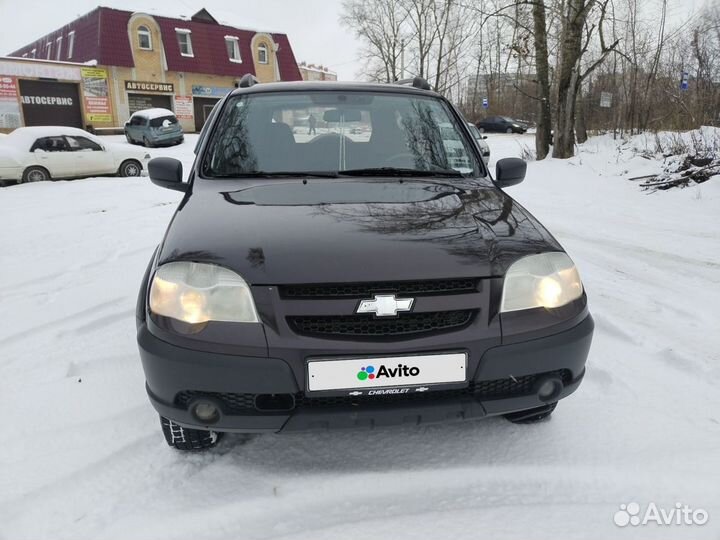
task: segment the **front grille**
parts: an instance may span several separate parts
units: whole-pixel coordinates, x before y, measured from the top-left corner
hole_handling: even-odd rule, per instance
[[[351,283],[305,284],[279,285],[280,296],[284,298],[366,298],[378,293],[394,293],[404,295],[437,295],[474,293],[478,291],[479,279],[463,278],[455,279],[414,281]]]
[[[376,396],[307,396],[302,392],[286,395],[294,399],[294,409],[313,408],[326,408],[350,406],[355,407],[378,406],[422,402],[434,402],[469,397],[481,400],[509,398],[532,394],[536,382],[540,377],[551,376],[560,377],[564,384],[571,383],[572,377],[570,370],[556,370],[550,372],[502,379],[472,382],[466,388],[403,394],[395,394]],[[245,415],[264,414],[273,414],[269,411],[260,411],[255,408],[256,395],[247,393],[212,393],[188,390],[176,394],[175,405],[186,408],[194,398],[202,396],[212,397],[221,403],[225,414],[241,414]],[[288,410],[278,411],[287,415]]]
[[[402,314],[396,318],[375,318],[371,315],[331,316],[298,316],[288,317],[288,322],[293,331],[301,335],[311,336],[358,337],[380,338],[384,337],[411,336],[461,328],[469,324],[473,317],[475,310],[458,310],[454,311]]]

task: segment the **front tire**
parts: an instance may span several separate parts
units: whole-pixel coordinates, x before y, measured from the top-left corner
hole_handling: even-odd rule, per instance
[[[25,169],[22,178],[22,183],[38,182],[50,180],[50,174],[45,168],[37,166],[32,166]]]
[[[150,142],[146,137],[143,137],[143,145],[148,148],[154,147],[153,146]]]
[[[509,134],[513,133],[513,132],[512,128],[507,128],[506,133]]]
[[[511,422],[517,424],[531,424],[539,422],[549,418],[557,406],[557,402],[553,402],[539,407],[504,415],[505,418]]]
[[[169,446],[182,451],[196,451],[205,450],[216,446],[223,434],[222,432],[209,431],[192,429],[183,427],[173,421],[161,416],[160,418],[163,433]]]
[[[478,127],[479,132],[481,133],[485,133],[485,128],[483,127]]]
[[[118,172],[120,176],[125,177],[137,177],[141,175],[142,170],[142,166],[138,161],[134,160],[125,160],[121,165]]]
[[[126,132],[125,134],[127,142],[130,144],[135,144],[133,140],[130,135]]]

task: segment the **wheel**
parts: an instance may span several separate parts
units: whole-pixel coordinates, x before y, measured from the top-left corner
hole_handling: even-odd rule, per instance
[[[196,451],[208,449],[214,447],[218,442],[223,434],[222,432],[200,430],[185,428],[170,420],[162,416],[160,417],[162,430],[168,445],[180,450],[189,451]]]
[[[507,128],[506,133],[511,134],[513,132],[512,128]]]
[[[130,159],[132,160],[127,160],[122,163],[119,169],[119,175],[123,177],[137,177],[141,175],[142,167],[138,161]]]
[[[128,133],[125,133],[126,139],[129,144],[135,144],[133,140]]]
[[[478,127],[478,129],[480,133],[484,133],[485,132],[485,128],[483,127]]]
[[[37,166],[28,167],[24,172],[22,179],[22,183],[45,181],[50,180],[50,174],[45,168]]]
[[[557,405],[557,401],[543,406],[522,411],[520,411],[504,415],[506,419],[515,424],[530,424],[539,422],[549,417],[553,412]]]
[[[153,146],[150,142],[146,137],[143,137],[143,144],[144,146],[149,148]]]

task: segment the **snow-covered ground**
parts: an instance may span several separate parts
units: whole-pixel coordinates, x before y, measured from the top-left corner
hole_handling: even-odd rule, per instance
[[[508,190],[558,237],[580,268],[597,326],[585,381],[576,394],[561,403],[551,421],[532,426],[516,426],[501,419],[392,430],[261,436],[244,445],[231,435],[209,454],[185,454],[169,450],[162,437],[157,416],[146,399],[134,335],[134,305],[141,274],[181,195],[152,185],[149,180],[108,178],[24,185],[0,189],[0,406],[3,435],[0,444],[0,540],[83,539],[202,539],[475,538],[720,538],[720,177],[686,190],[647,194],[625,178],[659,171],[659,164],[622,151],[607,137],[591,139],[576,158],[530,163],[526,182]],[[710,514],[706,525],[616,527],[612,518],[622,505],[633,502],[671,511],[678,502]],[[490,135],[493,160],[520,153],[520,144],[533,145],[532,136]],[[190,166],[195,138],[190,135],[184,145],[150,152],[179,157]]]

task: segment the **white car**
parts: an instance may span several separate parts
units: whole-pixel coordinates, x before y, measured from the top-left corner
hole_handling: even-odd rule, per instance
[[[144,151],[121,144],[108,143],[81,129],[57,126],[20,127],[5,137],[0,138],[0,181],[14,180],[19,183],[40,181],[54,179],[64,179],[106,175],[117,175],[126,177],[141,176],[151,156]]]
[[[488,164],[490,156],[490,148],[487,142],[486,143],[487,136],[482,134],[474,124],[468,122],[468,127],[472,134],[481,151],[482,157],[486,165]]]

